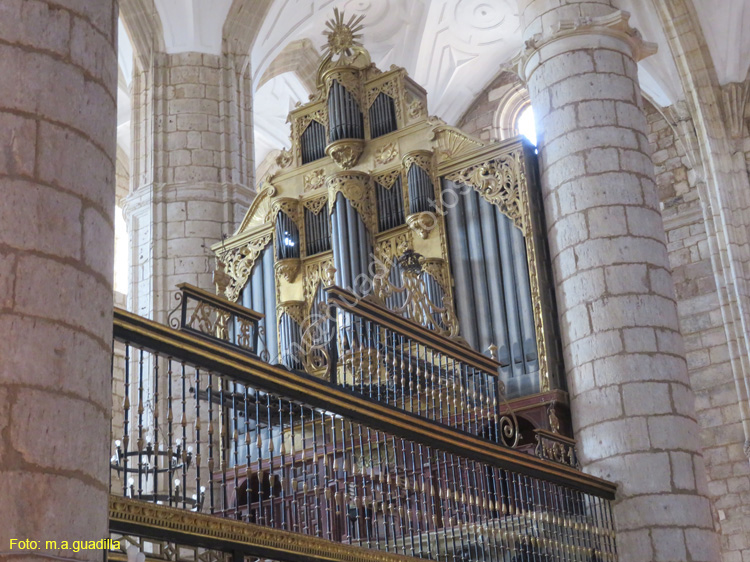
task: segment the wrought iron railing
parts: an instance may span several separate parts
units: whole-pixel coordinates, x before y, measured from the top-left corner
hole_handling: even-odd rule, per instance
[[[434,331],[397,315],[372,300],[357,298],[351,293],[334,286],[328,289],[328,313],[320,317],[324,328],[327,323],[336,331],[323,340],[329,344],[306,349],[308,353],[325,353],[326,376],[334,383],[360,395],[439,423],[513,448],[519,441],[518,421],[504,398],[504,387],[497,375],[499,366],[498,362]]]
[[[266,363],[253,354],[216,342],[187,330],[174,330],[123,311],[115,310],[113,378],[116,400],[113,416],[112,483],[113,504],[126,512],[123,530],[163,525],[185,525],[204,514],[232,519],[232,534],[247,529],[268,528],[267,534],[247,531],[266,546],[276,544],[273,556],[290,556],[288,544],[304,545],[308,537],[316,558],[357,560],[350,550],[324,547],[340,543],[382,551],[381,556],[405,555],[436,560],[616,560],[615,540],[610,504],[615,486],[569,467],[535,458],[443,424],[441,419],[424,415],[424,408],[408,409],[401,404],[380,402],[363,393]],[[217,519],[215,524],[191,523],[212,530],[227,527]],[[147,503],[152,507],[145,511],[132,507]],[[176,517],[175,512],[194,515]]]

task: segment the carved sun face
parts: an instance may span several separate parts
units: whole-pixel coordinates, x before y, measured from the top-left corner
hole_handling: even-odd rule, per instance
[[[351,29],[345,25],[335,25],[332,31],[328,35],[328,47],[333,54],[340,54],[350,49],[353,44],[353,34]]]
[[[359,40],[362,36],[359,32],[364,28],[360,23],[364,17],[363,15],[358,16],[353,16],[345,23],[344,18],[344,14],[337,9],[334,9],[334,18],[326,22],[327,30],[323,32],[327,37],[327,42],[326,49],[330,54],[337,55],[349,55],[353,46],[361,46]]]

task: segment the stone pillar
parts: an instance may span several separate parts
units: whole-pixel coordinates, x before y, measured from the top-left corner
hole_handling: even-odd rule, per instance
[[[718,561],[718,540],[714,532],[694,410],[694,396],[689,383],[649,149],[635,62],[653,50],[628,24],[628,15],[613,8],[611,0],[518,0],[527,48],[520,60],[522,74],[527,81],[540,136],[539,153],[542,185],[573,419],[583,470],[619,484],[615,513],[620,561]]]
[[[117,3],[112,0],[85,2],[66,0],[4,0],[0,9],[0,267],[0,487],[0,551],[10,551],[10,538],[41,540],[39,551],[11,551],[27,560],[45,560],[50,555],[83,560],[101,560],[101,552],[58,549],[63,540],[98,540],[108,537],[109,423],[111,404],[109,367],[112,338],[113,216],[115,201],[115,168]],[[46,548],[45,540],[57,541],[58,548]]]
[[[213,291],[212,274],[214,261],[210,246],[235,231],[254,195],[253,180],[251,101],[251,82],[247,59],[226,54],[221,56],[196,53],[166,54],[160,53],[145,63],[139,60],[135,66],[132,87],[133,116],[131,194],[125,199],[124,210],[132,244],[129,307],[134,312],[164,323],[175,302],[173,296],[177,283],[186,282]]]

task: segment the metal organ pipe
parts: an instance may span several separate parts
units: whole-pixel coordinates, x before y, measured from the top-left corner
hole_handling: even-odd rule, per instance
[[[532,304],[526,263],[525,240],[521,231],[514,226],[511,220],[472,189],[462,196],[453,182],[443,180],[443,192],[454,191],[457,204],[448,210],[446,221],[452,270],[455,282],[455,299],[461,332],[468,342],[479,351],[485,352],[487,339],[499,347],[500,373],[505,382],[508,396],[517,396],[538,391],[538,361]],[[479,321],[479,314],[488,314],[490,321]]]
[[[501,259],[502,277],[504,281],[503,286],[506,304],[506,310],[511,358],[511,366],[514,377],[523,374],[524,369],[523,356],[523,347],[521,342],[520,323],[517,299],[514,284],[515,277],[513,269],[513,263],[512,246],[510,236],[511,222],[497,210],[497,228]]]
[[[464,195],[461,195],[454,182],[447,180],[442,180],[442,188],[444,193],[453,192],[456,206],[449,210],[446,216],[446,221],[452,270],[455,284],[455,296],[460,332],[473,348],[478,349],[478,340],[476,331],[474,301],[472,293],[469,289],[472,285],[471,273],[468,261],[469,252],[464,215]]]
[[[263,312],[265,315],[264,323],[265,333],[265,339],[270,363],[278,363],[278,345],[276,319],[276,297],[273,253],[266,251],[263,255],[263,282],[264,308]]]
[[[331,142],[347,138],[364,139],[363,122],[363,116],[355,97],[340,84],[337,80],[333,80],[329,88],[328,103],[330,138]]]
[[[325,156],[325,149],[326,143],[324,126],[316,121],[312,120],[300,137],[302,164],[312,162]]]
[[[396,130],[397,128],[394,99],[384,93],[380,93],[376,98],[371,106],[369,111],[370,131],[371,138],[376,138]]]
[[[344,288],[361,289],[353,285],[360,273],[369,278],[369,265],[372,252],[372,244],[370,234],[367,230],[364,221],[343,194],[340,191],[337,195],[332,217],[334,245],[334,264],[336,268],[336,283]]]
[[[434,211],[433,205],[429,203],[435,199],[432,181],[429,175],[426,171],[416,164],[412,164],[409,168],[407,175],[409,196],[410,204],[409,209],[411,214],[427,211]]]
[[[524,359],[527,364],[527,372],[538,369],[538,353],[536,345],[533,317],[533,308],[528,280],[529,276],[526,258],[526,251],[525,240],[519,228],[511,227],[511,234],[514,262],[515,284],[520,311],[521,328]]]
[[[510,367],[510,355],[507,343],[508,337],[505,315],[505,303],[502,289],[503,283],[501,278],[496,281],[487,283],[492,321],[493,342],[498,348],[498,360],[503,366],[500,371],[507,375]],[[482,228],[482,239],[487,270],[491,272],[500,271],[500,259],[495,222],[495,208],[480,199],[479,206]]]
[[[482,227],[476,195],[473,191],[464,197],[465,207],[465,221],[468,237],[469,253],[476,319],[478,331],[478,343],[480,352],[486,350],[492,342],[492,329],[491,314],[486,314],[491,310],[489,301],[487,277],[483,255]]]

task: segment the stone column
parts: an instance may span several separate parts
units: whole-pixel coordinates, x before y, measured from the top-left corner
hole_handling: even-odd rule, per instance
[[[10,538],[41,540],[38,551],[16,552],[26,560],[45,560],[50,554],[83,560],[101,560],[101,552],[60,550],[62,540],[98,540],[108,537],[109,421],[111,402],[109,367],[112,339],[113,216],[115,201],[115,168],[117,3],[112,0],[89,2],[66,0],[4,0],[0,8],[0,353],[0,533],[0,551],[10,551]],[[58,548],[46,548],[45,540],[57,541]]]
[[[124,209],[132,243],[129,307],[132,311],[163,323],[174,304],[173,294],[178,283],[187,282],[212,291],[213,254],[209,247],[234,231],[254,196],[253,181],[251,101],[251,82],[247,58],[225,54],[221,56],[196,53],[167,54],[157,53],[146,63],[139,60],[135,66],[132,90],[133,113],[131,194],[126,198]]]
[[[615,513],[621,561],[718,561],[718,540],[714,532],[694,410],[694,396],[689,383],[672,282],[641,103],[636,61],[654,50],[628,24],[628,15],[613,8],[611,0],[518,0],[527,48],[519,62],[528,86],[540,136],[539,152],[542,184],[573,420],[584,470],[619,484]]]

